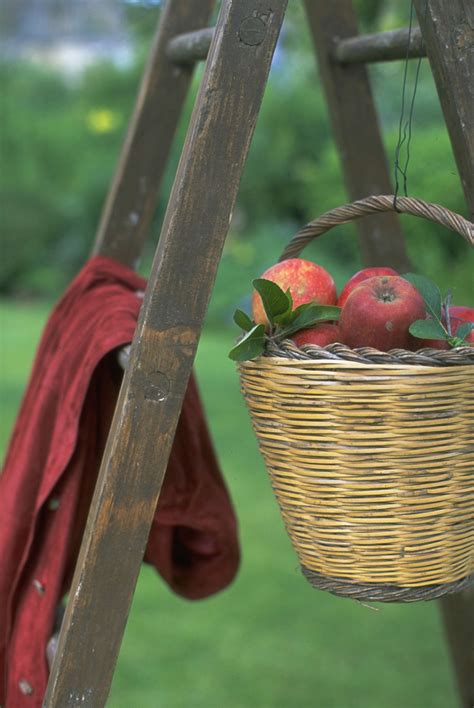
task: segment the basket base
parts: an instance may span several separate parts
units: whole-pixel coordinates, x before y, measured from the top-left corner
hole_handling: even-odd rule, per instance
[[[455,593],[465,589],[474,583],[474,574],[455,582],[419,587],[402,587],[397,585],[369,583],[354,583],[338,578],[329,577],[309,569],[302,565],[301,569],[303,574],[312,586],[318,589],[324,590],[338,596],[346,597],[357,600],[379,602],[411,602],[438,599],[445,595]]]

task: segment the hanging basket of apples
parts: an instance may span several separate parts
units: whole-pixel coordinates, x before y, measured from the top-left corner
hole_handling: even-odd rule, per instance
[[[433,599],[463,589],[474,581],[474,308],[449,306],[434,283],[419,274],[400,275],[388,268],[367,269],[353,276],[338,298],[332,277],[317,264],[298,258],[307,243],[336,226],[375,212],[394,210],[393,196],[369,197],[324,214],[295,235],[278,263],[254,281],[253,318],[238,310],[233,318],[245,332],[229,356],[238,362],[241,385],[281,513],[306,579],[314,586],[342,596],[375,601],[409,601]],[[459,233],[473,247],[474,224],[442,207],[407,197],[397,199],[396,210],[437,222]]]

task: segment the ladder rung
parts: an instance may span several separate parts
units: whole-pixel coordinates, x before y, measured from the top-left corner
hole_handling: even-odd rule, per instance
[[[186,64],[201,60],[206,60],[215,28],[211,27],[195,31],[178,35],[168,42],[167,52],[167,56],[173,63],[180,64]]]
[[[332,55],[340,63],[364,63],[399,60],[406,58],[408,37],[409,31],[407,27],[402,29],[372,34],[368,34],[341,40],[336,43]],[[189,63],[206,59],[215,29],[211,27],[179,35],[172,39],[168,44],[167,53],[169,59],[178,64]],[[421,33],[419,28],[413,28],[408,54],[409,58],[426,57],[426,53]]]
[[[409,31],[407,27],[397,30],[373,34],[368,34],[340,40],[335,44],[332,54],[333,59],[341,63],[349,64],[388,61],[406,59]],[[421,33],[420,28],[412,28],[408,58],[422,57],[427,56]]]

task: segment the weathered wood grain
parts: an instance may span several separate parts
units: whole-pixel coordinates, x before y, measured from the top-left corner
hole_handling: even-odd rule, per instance
[[[287,0],[273,0],[270,11],[267,0],[224,0],[202,84],[171,195],[131,353],[93,499],[46,696],[46,705],[51,708],[98,707],[105,704],[135,585],[158,498],[182,402],[243,169]]]
[[[161,180],[166,167],[175,132],[194,71],[192,65],[178,67],[169,60],[166,49],[169,41],[177,34],[206,27],[216,0],[201,0],[197,3],[177,2],[169,0],[162,11],[157,32],[138,94],[133,114],[112,183],[106,200],[92,253],[108,256],[127,265],[136,266],[142,250],[156,206],[157,196]]]
[[[472,708],[474,704],[474,587],[459,593],[448,596],[440,602],[446,635],[448,640],[462,708]]]
[[[474,2],[470,0],[415,0],[415,7],[427,50],[440,101],[444,114],[471,219],[474,220]],[[443,171],[443,164],[438,168]]]
[[[336,42],[343,39],[357,36],[357,24],[351,0],[338,0],[337,4],[325,0],[305,0],[305,6],[317,56],[319,69],[328,104],[334,136],[340,153],[348,194],[353,201],[367,196],[393,193],[388,167],[366,69],[363,65],[343,65],[330,59]],[[389,265],[402,272],[410,268],[397,213],[369,217],[357,224],[363,261],[365,265]]]
[[[415,0],[415,6],[445,118],[471,219],[474,220],[474,5],[471,0]],[[474,704],[474,588],[441,600],[441,609],[454,667],[463,708],[472,708]]]
[[[408,47],[409,32],[408,28],[359,36],[338,41],[334,46],[332,56],[336,61],[347,64],[356,63],[365,63],[389,61],[405,59],[407,55],[407,47],[409,58],[422,57],[426,55],[420,29],[415,27],[412,31]]]

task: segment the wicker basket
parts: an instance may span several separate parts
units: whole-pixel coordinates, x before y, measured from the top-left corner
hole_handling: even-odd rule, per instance
[[[468,586],[474,581],[474,348],[464,347],[446,351],[425,349],[415,352],[396,350],[386,353],[368,348],[352,350],[340,344],[297,348],[290,340],[268,347],[265,356],[239,364],[242,389],[282,516],[306,578],[314,586],[342,596],[375,601],[409,601],[433,599]],[[334,226],[374,212],[393,210],[393,196],[371,197],[334,210],[307,225],[293,239],[280,260],[297,256],[310,240]],[[445,208],[409,198],[398,198],[397,210],[447,225],[474,246],[474,225]]]

